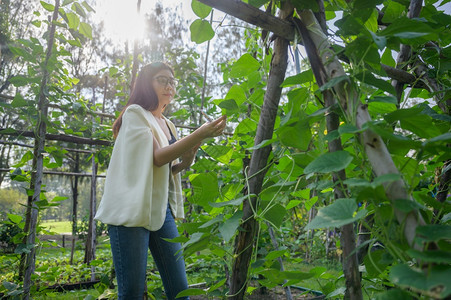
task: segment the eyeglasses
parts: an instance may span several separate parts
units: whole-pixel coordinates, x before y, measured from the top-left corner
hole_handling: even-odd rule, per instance
[[[154,78],[160,85],[166,87],[168,84],[175,89],[177,87],[178,83],[177,79],[173,78],[171,78],[164,76],[158,76]]]

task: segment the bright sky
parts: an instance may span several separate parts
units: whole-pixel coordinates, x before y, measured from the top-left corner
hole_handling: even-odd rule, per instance
[[[96,0],[95,7],[96,15],[99,19],[104,21],[106,34],[109,37],[115,42],[119,43],[128,40],[132,40],[143,37],[144,33],[144,28],[143,15],[152,12],[155,8],[157,0],[141,0],[141,14],[137,15],[137,0]],[[191,0],[165,0],[161,2],[164,7],[175,6],[182,6],[182,11],[186,20],[194,20],[195,16],[191,8]]]

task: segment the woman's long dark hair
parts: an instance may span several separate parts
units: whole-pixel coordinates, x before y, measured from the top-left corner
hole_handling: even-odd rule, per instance
[[[152,81],[155,75],[162,70],[168,70],[174,75],[172,68],[168,64],[161,62],[155,62],[142,67],[139,73],[136,81],[131,93],[131,95],[126,105],[121,112],[119,116],[113,124],[113,135],[115,139],[119,132],[120,128],[122,124],[122,116],[127,107],[133,104],[139,105],[148,111],[152,111],[157,109],[159,103],[157,95],[154,90],[152,83]]]

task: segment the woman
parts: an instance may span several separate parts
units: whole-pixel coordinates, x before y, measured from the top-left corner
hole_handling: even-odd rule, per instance
[[[184,218],[181,181],[179,172],[189,167],[202,141],[222,134],[226,123],[225,116],[203,125],[188,136],[178,140],[174,124],[163,116],[163,111],[173,98],[176,86],[173,70],[166,64],[159,62],[144,66],[140,72],[128,103],[113,125],[113,134],[116,139],[106,178],[103,196],[95,218],[107,224],[117,279],[119,299],[143,299],[148,250],[149,248],[160,273],[168,299],[174,299],[178,293],[188,288],[184,260],[179,251],[181,247],[179,243],[168,242],[162,239],[173,239],[179,235],[173,218]]]

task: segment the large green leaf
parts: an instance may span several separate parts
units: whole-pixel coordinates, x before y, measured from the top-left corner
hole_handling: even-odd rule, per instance
[[[392,123],[399,120],[402,129],[408,130],[417,135],[424,138],[432,138],[440,135],[441,133],[438,129],[434,124],[431,117],[425,114],[422,114],[423,108],[421,107],[414,107],[406,109],[400,109],[389,114],[383,117],[388,121],[386,122]]]
[[[237,85],[233,85],[228,92],[225,98],[226,100],[228,99],[232,99],[236,101],[237,106],[241,106],[246,100],[247,99],[245,93],[244,89],[241,86]]]
[[[207,17],[210,13],[212,9],[211,7],[204,4],[196,0],[192,0],[191,7],[193,11],[199,18],[203,19]]]
[[[388,4],[385,8],[385,10],[383,15],[382,22],[387,23],[391,23],[395,21],[397,19],[402,16],[406,9],[406,7],[398,2],[394,1],[388,1],[387,4]]]
[[[209,22],[205,20],[197,19],[190,25],[191,39],[193,41],[198,44],[200,44],[213,38],[215,34]]]
[[[376,6],[384,2],[382,1],[384,0],[356,0],[354,1],[353,2],[353,6],[354,10],[359,10],[371,8],[376,8]]]
[[[47,3],[43,1],[40,1],[41,4],[43,8],[47,10],[48,11],[53,12],[55,8],[55,6],[51,4]]]
[[[451,252],[447,251],[438,250],[424,251],[420,251],[412,249],[407,249],[407,254],[416,259],[419,261],[425,262],[429,262],[438,264],[442,263],[451,265]]]
[[[233,154],[233,148],[229,146],[219,145],[208,145],[201,148],[209,155],[216,160],[222,163],[227,164],[229,163],[231,158]]]
[[[425,22],[419,19],[411,19],[406,17],[402,17],[397,19],[384,30],[379,34],[387,36],[392,36],[407,39],[414,39],[422,36],[429,35],[428,38],[435,39],[438,37],[433,28],[432,28]]]
[[[413,288],[418,291],[422,291],[437,299],[444,299],[451,294],[451,269],[449,265],[445,266],[434,266],[428,269],[426,274],[420,270],[415,270],[404,264],[400,264],[392,267],[389,277],[392,282],[404,288]]]
[[[341,170],[345,168],[350,164],[353,159],[352,155],[345,151],[338,151],[334,152],[328,153],[323,154],[312,161],[304,170],[304,174],[315,173],[328,173]]]
[[[80,23],[80,20],[77,14],[69,12],[69,13],[66,14],[68,24],[69,28],[76,30],[77,30]]]
[[[366,216],[367,213],[366,208],[356,212],[357,208],[357,204],[355,203],[355,199],[343,198],[342,199],[338,199],[330,205],[319,210],[317,215],[305,228],[306,230],[313,229],[336,227],[340,227],[344,225],[352,223]]]
[[[431,225],[418,226],[416,230],[417,234],[421,236],[423,240],[427,241],[436,242],[443,239],[447,240],[451,240],[451,225],[429,224]]]
[[[253,72],[259,69],[260,65],[258,61],[251,55],[248,53],[246,53],[240,57],[231,67],[230,76],[236,78],[250,75]]]
[[[208,172],[210,173],[193,174],[189,176],[190,181],[193,187],[193,201],[201,205],[205,208],[209,202],[214,202],[219,193],[218,186],[217,175],[213,172]]]
[[[381,273],[385,270],[392,261],[392,259],[388,260],[390,259],[383,258],[388,255],[386,250],[377,250],[375,251],[370,251],[364,258],[364,262],[367,273],[372,277],[375,278]]]
[[[377,300],[394,300],[392,299],[401,300],[413,300],[414,298],[408,293],[400,289],[393,288],[389,290],[382,293],[377,294],[375,298]]]
[[[82,22],[80,22],[79,32],[86,37],[90,39],[92,39],[92,29],[90,25],[86,23]]]
[[[277,203],[269,208],[263,216],[263,218],[270,222],[272,224],[276,227],[279,228],[282,224],[287,211],[283,206]]]
[[[239,226],[241,218],[242,218],[242,211],[237,211],[231,218],[227,219],[224,223],[219,225],[219,230],[225,242],[227,242],[233,237],[237,230]]]
[[[307,82],[309,82],[313,80],[313,73],[311,69],[308,70],[293,76],[289,77],[286,78],[281,85],[281,87],[286,87],[301,84]]]
[[[299,149],[303,151],[307,150],[311,140],[312,136],[308,120],[300,120],[288,125],[282,127],[277,130],[278,135],[282,144],[288,147],[291,147]]]

